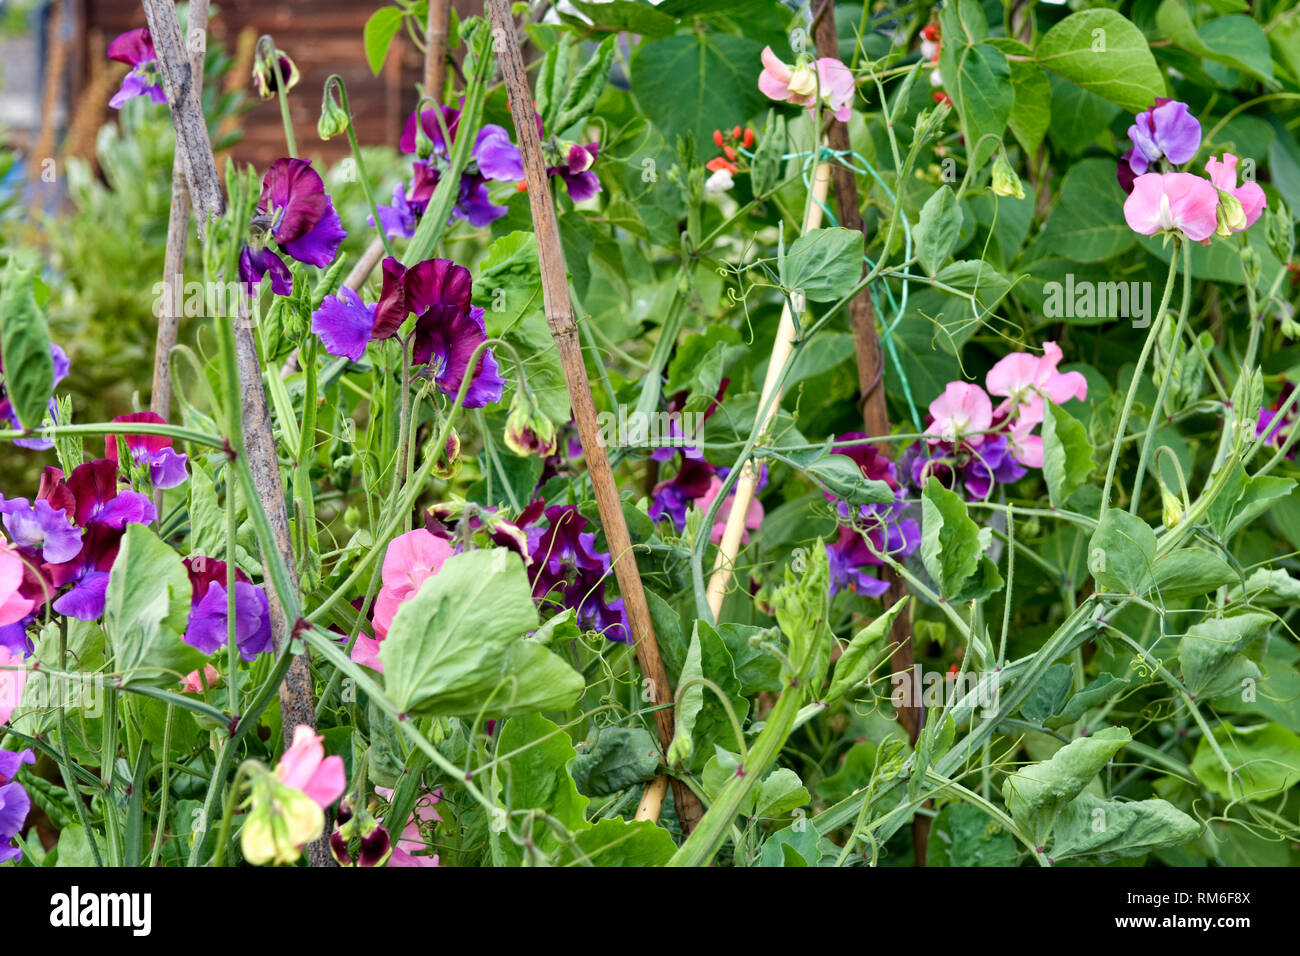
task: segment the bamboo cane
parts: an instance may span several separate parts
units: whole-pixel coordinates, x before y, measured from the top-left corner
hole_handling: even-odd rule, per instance
[[[706,593],[707,601],[714,618],[718,619],[745,530],[745,519],[756,493],[759,472],[758,463],[752,459],[745,463],[734,490],[734,495]],[[796,342],[796,330],[791,309],[791,297],[787,296],[772,349],[759,402],[759,434],[768,429],[780,405],[781,395],[780,384],[784,369]],[[822,219],[824,202],[830,182],[830,168],[828,163],[820,162],[816,166],[802,229],[806,233],[819,227]]]
[[[537,239],[545,315],[559,355],[599,511],[631,629],[638,663],[657,707],[654,717],[659,740],[666,753],[675,732],[671,690],[656,638],[613,472],[602,442],[568,289],[564,255],[537,131],[534,108],[508,0],[487,0],[486,7],[493,28],[494,46],[505,81],[511,113],[523,159],[531,210]],[[700,817],[701,807],[693,792],[680,779],[672,778],[674,800],[683,829],[688,831]],[[651,785],[652,791],[663,788],[661,782]]]

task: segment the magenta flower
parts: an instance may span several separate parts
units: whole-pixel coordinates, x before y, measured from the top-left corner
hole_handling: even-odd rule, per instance
[[[1237,187],[1237,171],[1238,157],[1231,153],[1225,152],[1221,161],[1212,157],[1206,161],[1206,169],[1212,184],[1216,189],[1233,197],[1240,203],[1244,224],[1240,219],[1236,222],[1229,221],[1227,225],[1231,232],[1238,232],[1250,227],[1260,216],[1266,204],[1266,197],[1261,187],[1255,181],[1246,182]]]
[[[401,605],[415,596],[425,581],[438,573],[446,559],[454,553],[450,543],[424,529],[417,529],[394,538],[388,545],[382,568],[383,585],[376,598],[372,618],[375,634],[373,639],[360,634],[353,648],[352,660],[382,673],[383,669],[378,657],[379,644],[386,638],[396,614]]]
[[[710,540],[715,544],[720,544],[735,500],[734,492],[729,495],[718,509],[710,535]],[[742,543],[748,543],[750,537],[749,532],[755,531],[761,526],[764,516],[763,506],[756,496],[752,498],[746,514],[741,537]],[[720,469],[710,480],[708,489],[698,502],[699,509],[706,513],[716,499],[721,490],[724,478],[729,473],[729,469]]]
[[[149,30],[144,27],[121,33],[108,44],[107,58],[127,64],[131,69],[124,79],[121,87],[109,102],[111,108],[120,109],[128,99],[147,94],[155,104],[164,104],[166,100],[156,66],[156,54]]]
[[[34,602],[22,593],[25,574],[25,563],[16,551],[0,537],[0,626],[13,624],[24,619],[34,607]]]
[[[1218,191],[1209,181],[1189,173],[1148,173],[1134,179],[1133,191],[1125,201],[1124,214],[1128,224],[1137,234],[1148,235],[1170,231],[1179,232],[1192,241],[1204,241],[1216,232],[1219,200]]]
[[[1063,354],[1055,342],[1045,342],[1042,357],[1026,353],[1012,353],[995,364],[985,379],[989,393],[1005,398],[993,413],[998,420],[1009,419],[1011,423],[1010,440],[1017,459],[1028,467],[1041,468],[1043,459],[1042,439],[1031,434],[1033,428],[1042,422],[1044,414],[1043,398],[1059,405],[1070,399],[1085,400],[1087,395],[1087,381],[1080,372],[1061,373],[1056,370]]]
[[[290,295],[294,283],[289,268],[271,244],[281,253],[306,264],[324,268],[333,261],[346,232],[319,175],[305,159],[281,158],[272,162],[264,178],[253,226],[264,229],[265,243],[246,245],[240,257],[239,269],[241,280],[255,287],[269,271],[275,295]]]
[[[439,854],[425,855],[428,845],[423,833],[424,827],[443,820],[435,807],[441,801],[441,790],[422,795],[417,801],[414,809],[393,849],[392,854],[387,863],[389,867],[407,868],[422,867],[435,867],[439,865]],[[375,793],[391,803],[394,793],[393,789],[376,786]]]
[[[13,845],[13,841],[20,833],[30,809],[30,800],[23,787],[14,780],[22,764],[34,764],[35,758],[32,750],[25,749],[21,751],[0,751],[0,864],[21,859],[23,852],[21,848]]]
[[[598,178],[592,170],[599,151],[599,143],[594,141],[583,145],[571,144],[563,161],[547,168],[548,177],[561,176],[570,197],[575,203],[589,199],[603,190]]]
[[[855,85],[852,73],[840,60],[832,58],[820,58],[812,63],[801,63],[792,68],[777,57],[769,46],[764,48],[761,56],[764,68],[758,79],[759,90],[772,99],[802,106],[813,106],[820,99],[840,122],[847,122],[850,117]]]
[[[588,523],[576,506],[555,506],[548,508],[540,499],[530,504],[519,517],[519,524],[525,526],[530,550],[529,574],[533,577],[534,602],[576,609],[579,624],[600,632],[609,640],[626,643],[631,641],[630,632],[622,600],[605,601],[605,582],[610,577],[611,559],[609,554],[596,550],[594,533],[584,530]],[[544,509],[545,527],[541,521]]]
[[[171,437],[156,435],[124,435],[124,441],[135,463],[148,468],[153,486],[160,489],[173,488],[187,481],[187,456],[173,451]],[[153,412],[138,412],[115,417],[112,422],[133,423],[166,424],[165,419]],[[109,434],[106,438],[106,458],[118,464],[117,435]]]

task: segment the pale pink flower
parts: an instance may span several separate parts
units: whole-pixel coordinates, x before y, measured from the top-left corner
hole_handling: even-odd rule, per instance
[[[733,493],[719,507],[711,533],[711,539],[715,545],[720,543],[734,502]],[[764,516],[764,508],[755,496],[751,501],[744,524],[745,530],[742,534],[742,542],[749,542],[749,531],[756,530],[761,526]],[[702,512],[707,512],[720,491],[723,483],[721,479],[715,475],[710,480],[709,488],[697,503]]]
[[[1044,414],[1042,400],[1046,398],[1058,405],[1071,399],[1085,400],[1087,395],[1087,381],[1080,372],[1061,373],[1056,369],[1064,355],[1056,342],[1044,342],[1044,353],[1041,357],[1022,352],[1008,355],[995,364],[986,377],[987,392],[1007,398],[995,409],[995,414],[1015,415],[1019,424],[1027,423],[1029,428],[1041,422]]]
[[[1149,173],[1137,177],[1133,183],[1133,190],[1124,203],[1124,214],[1129,227],[1139,234],[1152,235],[1162,231],[1179,231],[1192,241],[1204,241],[1214,234],[1217,228],[1218,191],[1208,180],[1189,173],[1176,172],[1163,174]]]
[[[1265,194],[1257,182],[1250,181],[1237,186],[1237,171],[1238,157],[1231,153],[1225,152],[1221,161],[1212,157],[1207,160],[1205,166],[1214,187],[1232,195],[1240,202],[1245,216],[1245,225],[1232,228],[1233,233],[1248,228],[1259,218],[1266,204]]]
[[[181,693],[202,693],[204,689],[203,681],[200,677],[200,673],[197,669],[186,676],[181,682]],[[213,665],[207,664],[203,669],[203,674],[208,688],[216,688],[220,682],[220,673]]]
[[[977,446],[983,442],[985,436],[971,433],[987,431],[991,426],[993,413],[991,400],[982,388],[974,384],[956,381],[948,384],[943,393],[930,404],[929,411],[933,420],[926,430],[930,443],[965,440],[970,446]]]
[[[33,599],[24,597],[19,593],[23,581],[25,565],[21,557],[14,551],[6,540],[0,537],[0,627],[18,622],[28,615],[36,603]]]
[[[312,728],[304,724],[295,728],[292,744],[285,752],[276,768],[276,774],[284,785],[303,792],[323,809],[336,801],[343,793],[346,785],[344,763],[340,756],[324,756],[323,739]]]
[[[440,864],[438,855],[416,855],[427,848],[421,824],[441,822],[442,818],[434,807],[440,800],[440,792],[436,791],[420,797],[411,816],[394,846],[387,865],[391,867],[436,867]],[[390,803],[395,792],[391,789],[376,786],[375,792]]]
[[[20,705],[27,678],[27,672],[22,657],[12,653],[7,646],[0,645],[0,727],[8,722],[13,712]]]
[[[764,68],[758,79],[759,90],[772,99],[802,106],[814,106],[819,97],[838,121],[847,122],[850,116],[855,87],[853,76],[847,66],[837,59],[823,57],[811,63],[801,63],[793,67],[780,60],[769,46],[764,48],[761,56]]]

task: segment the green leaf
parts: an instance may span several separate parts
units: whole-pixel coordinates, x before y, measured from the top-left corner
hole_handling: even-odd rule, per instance
[[[1073,673],[1071,665],[1064,663],[1054,665],[1048,669],[1034,686],[1021,706],[1020,711],[1022,717],[1031,723],[1042,725],[1060,709],[1069,695]]]
[[[1067,725],[1079,720],[1091,709],[1099,706],[1122,692],[1132,684],[1132,678],[1117,678],[1107,672],[1103,673],[1072,695],[1057,715],[1045,720],[1044,725],[1053,729]]]
[[[943,597],[956,603],[979,599],[1001,587],[1002,581],[995,566],[985,553],[987,543],[979,527],[969,516],[964,500],[932,477],[922,493],[922,531],[921,554],[924,567],[937,584]]]
[[[664,865],[677,849],[669,832],[649,820],[630,821],[619,818],[601,819],[593,826],[578,833],[575,841],[590,862],[599,867],[659,867]],[[562,859],[567,862],[573,856],[569,854]]]
[[[1082,793],[1063,809],[1056,822],[1050,855],[1053,861],[1082,856],[1095,856],[1102,864],[1117,858],[1140,856],[1155,849],[1179,845],[1195,838],[1202,828],[1198,822],[1163,799],[1128,801],[1104,800],[1088,793]]]
[[[34,429],[42,425],[54,386],[54,372],[46,320],[36,302],[33,290],[34,272],[21,268],[12,256],[0,279],[0,361],[3,365],[4,388],[20,425],[26,429]]]
[[[502,765],[496,774],[503,803],[512,814],[527,810],[542,810],[572,832],[585,829],[588,825],[584,815],[589,799],[579,792],[567,768],[576,759],[576,752],[565,730],[540,715],[532,714],[509,718],[501,730],[496,752]],[[560,845],[559,837],[553,828],[539,821],[532,831],[534,841],[541,851],[552,851]],[[506,858],[516,864],[522,860],[523,849],[504,835],[499,843]]]
[[[811,685],[814,692],[822,686],[829,660],[833,637],[830,629],[829,566],[825,547],[819,539],[810,547],[806,570],[798,577],[790,566],[786,566],[784,583],[772,593],[771,601],[778,625],[789,641],[789,659],[795,673],[786,676]]]
[[[54,865],[58,867],[72,867],[85,868],[94,866],[96,859],[91,846],[92,836],[79,824],[60,831],[57,847],[58,852]],[[107,854],[100,848],[100,860],[107,860]]]
[[[845,455],[833,452],[823,454],[819,453],[805,464],[803,459],[792,456],[792,460],[826,492],[852,505],[879,504],[892,504],[895,499],[895,491],[884,481],[867,479],[858,465]]]
[[[585,120],[595,105],[606,85],[616,49],[616,37],[610,36],[602,41],[590,60],[582,67],[572,81],[568,83],[552,124],[548,131],[556,135],[561,135],[576,123]]]
[[[1028,156],[1032,158],[1036,153],[1050,125],[1053,107],[1051,83],[1042,69],[1031,60],[1009,59],[1013,97],[1013,106],[1008,122],[1008,127]],[[1032,58],[1032,51],[1024,44],[1008,38],[992,38],[986,42],[1008,55]]]
[[[1156,12],[1156,26],[1178,46],[1197,56],[1246,72],[1272,85],[1274,79],[1268,37],[1258,23],[1247,16],[1234,15],[1217,18],[1196,29],[1183,0],[1164,0]]]
[[[988,34],[988,25],[979,3],[974,0],[955,0],[940,11],[940,24],[944,40],[940,52],[940,68],[961,120],[971,165],[982,165],[998,146],[993,137],[1000,137],[1011,115],[1014,97],[1009,64],[1004,54],[993,45],[983,43]]]
[[[574,706],[584,687],[581,675],[541,644],[524,636],[540,626],[526,571],[518,554],[499,548],[461,553],[448,558],[437,575],[426,580],[415,597],[401,605],[380,651],[388,696],[402,712],[416,715],[474,716],[484,709],[496,715],[529,710],[561,710]]]
[[[580,751],[572,766],[572,776],[580,791],[592,796],[602,796],[618,792],[654,778],[660,763],[659,748],[653,736],[643,728],[631,728],[607,726],[599,729],[594,743]]]
[[[866,680],[879,655],[878,651],[891,631],[894,621],[906,608],[911,601],[910,596],[894,603],[886,611],[856,633],[835,663],[829,690],[823,699],[829,704],[852,692]]]
[[[918,260],[926,274],[935,277],[942,266],[947,262],[959,241],[963,215],[949,186],[944,185],[934,192],[922,207],[918,223],[913,233]]]
[[[146,525],[131,522],[127,527],[111,571],[106,594],[105,625],[115,656],[115,668],[124,674],[124,686],[143,685],[173,688],[184,676],[202,665],[206,655],[185,643],[181,636],[186,629],[191,601],[191,587],[188,574],[181,558]]]
[[[1062,256],[1076,262],[1100,262],[1114,259],[1134,245],[1136,236],[1123,217],[1124,195],[1115,178],[1115,162],[1107,159],[1087,159],[1070,168],[1064,177],[1058,201],[1038,239],[1033,243],[1026,257],[1035,258],[1041,251]]]
[[[1184,685],[1194,697],[1201,697],[1231,662],[1257,638],[1264,633],[1274,619],[1267,614],[1247,613],[1230,617],[1208,619],[1190,627],[1179,642],[1178,655]]]
[[[1151,588],[1162,602],[1204,594],[1240,580],[1239,574],[1221,557],[1216,553],[1196,548],[1187,548],[1162,556],[1156,561]]]
[[[374,75],[378,76],[382,69],[389,49],[397,33],[401,28],[404,12],[396,7],[384,6],[375,11],[366,21],[363,32],[363,40],[367,62]],[[428,91],[430,95],[437,96],[439,91]]]
[[[574,7],[590,20],[597,29],[633,33],[646,37],[658,38],[671,34],[676,26],[674,18],[666,15],[643,0],[572,0]]]
[[[672,145],[679,136],[690,134],[699,148],[710,142],[713,130],[742,124],[770,102],[758,89],[756,79],[763,44],[743,36],[695,31],[636,46],[631,59],[631,92],[644,113]]]
[[[1090,539],[1088,565],[1099,588],[1109,591],[1143,595],[1149,590],[1155,562],[1156,538],[1151,528],[1139,518],[1121,509],[1108,509]]]
[[[1045,413],[1042,429],[1044,457],[1043,469],[1052,507],[1061,508],[1071,494],[1086,481],[1094,468],[1093,449],[1088,439],[1085,425],[1050,401],[1044,400]]]
[[[1275,723],[1243,728],[1224,723],[1215,728],[1214,739],[1235,771],[1235,779],[1230,780],[1208,739],[1202,738],[1198,744],[1191,766],[1192,771],[1207,788],[1224,799],[1256,802],[1274,797],[1300,782],[1300,736]]]
[[[929,842],[927,865],[959,867],[1000,867],[1015,866],[1020,852],[1014,837],[979,807],[958,803],[944,808],[935,819],[931,838]]]
[[[701,770],[713,754],[714,743],[735,748],[739,743],[726,709],[714,691],[701,683],[701,679],[710,681],[721,689],[742,727],[749,708],[749,701],[741,695],[731,656],[718,632],[704,620],[696,619],[691,642],[678,684],[675,734],[667,756],[668,764],[682,763],[694,771]]]
[[[1089,9],[1072,14],[1058,23],[1040,39],[1035,52],[1039,64],[1082,88],[1134,113],[1150,107],[1156,98],[1166,94],[1165,83],[1144,36],[1136,26],[1116,11],[1104,9]]]
[[[808,804],[812,798],[796,772],[788,768],[781,767],[772,770],[760,783],[755,795],[756,815],[761,818],[770,818],[782,816]]]
[[[812,230],[798,237],[785,252],[784,283],[786,289],[801,292],[807,300],[821,302],[835,301],[849,293],[862,277],[864,236],[860,230],[851,230],[839,226]]]
[[[1044,845],[1061,810],[1081,792],[1114,755],[1131,740],[1130,732],[1125,728],[1109,727],[1091,736],[1075,740],[1061,748],[1048,760],[1026,766],[1006,778],[1002,786],[1002,793],[1012,819],[1040,846]]]

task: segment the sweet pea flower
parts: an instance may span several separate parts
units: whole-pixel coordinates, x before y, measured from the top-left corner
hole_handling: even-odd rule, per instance
[[[1201,127],[1186,103],[1159,96],[1151,108],[1138,114],[1127,132],[1134,147],[1124,155],[1133,173],[1138,176],[1146,173],[1150,165],[1163,158],[1173,165],[1180,165],[1191,160],[1199,149],[1201,141]]]
[[[123,439],[134,462],[148,469],[153,486],[164,490],[176,487],[187,480],[187,456],[173,450],[171,437],[159,435],[124,435]],[[133,423],[166,424],[166,419],[152,411],[119,415],[111,421],[118,423]],[[106,438],[106,459],[118,464],[118,444],[116,435],[110,433]]]
[[[610,574],[612,561],[609,553],[596,550],[594,532],[586,531],[588,522],[575,505],[546,507],[544,501],[537,499],[519,515],[518,524],[524,528],[529,547],[529,573],[533,580],[533,599],[540,605],[573,608],[579,624],[602,633],[609,640],[627,644],[631,638],[622,599],[605,600],[605,583]]]
[[[810,63],[801,63],[792,68],[777,57],[769,45],[760,54],[764,67],[758,79],[758,87],[768,98],[801,106],[814,106],[819,97],[831,111],[837,121],[847,122],[850,117],[855,85],[851,71],[839,59],[824,57]]]
[[[715,544],[720,544],[735,500],[734,493],[727,497],[717,512],[709,539]],[[756,494],[751,501],[745,517],[744,528],[742,532],[742,543],[749,543],[749,531],[754,531],[761,527],[764,516],[763,507]],[[707,513],[721,490],[726,469],[719,469],[719,474],[715,474],[710,480],[708,488],[697,504],[702,511]]]
[[[265,175],[253,225],[264,230],[264,241],[245,246],[239,260],[239,274],[242,281],[254,288],[269,271],[274,294],[287,296],[293,291],[293,277],[279,252],[307,265],[324,268],[332,262],[346,233],[321,178],[308,161],[294,158],[280,158],[272,162]]]
[[[205,682],[208,689],[219,686],[221,674],[216,667],[207,663],[202,670],[202,675],[197,669],[186,676],[180,683],[180,693],[203,693]]]
[[[344,765],[342,756],[324,756],[323,739],[308,725],[298,725],[295,729],[291,745],[285,752],[275,770],[276,775],[284,785],[304,793],[323,809],[337,800],[343,793],[346,785]]]
[[[1257,182],[1249,181],[1237,187],[1237,171],[1238,157],[1225,151],[1221,160],[1212,157],[1206,161],[1206,170],[1213,186],[1221,192],[1221,201],[1225,195],[1234,198],[1241,208],[1233,210],[1233,217],[1225,224],[1228,232],[1238,232],[1250,227],[1260,216],[1266,204],[1266,196]],[[1221,205],[1228,206],[1225,199]]]
[[[53,507],[48,500],[38,499],[32,504],[25,498],[6,499],[0,495],[0,520],[16,546],[39,549],[42,559],[50,563],[61,563],[72,559],[81,549],[82,529],[75,525],[64,509]]]
[[[1218,227],[1219,192],[1212,183],[1191,173],[1148,173],[1137,177],[1133,184],[1133,190],[1124,203],[1124,214],[1129,227],[1141,235],[1153,235],[1159,232],[1176,231],[1193,241],[1201,242],[1213,235]]]
[[[0,726],[6,724],[21,702],[23,693],[27,680],[27,671],[22,657],[13,653],[6,646],[0,646]]]
[[[1022,352],[1009,354],[995,364],[986,377],[986,386],[990,394],[1005,397],[994,413],[996,419],[1012,419],[1010,438],[1017,458],[1025,465],[1035,468],[1042,467],[1042,439],[1029,433],[1044,417],[1043,398],[1059,405],[1071,399],[1086,400],[1088,383],[1080,372],[1062,373],[1056,370],[1063,355],[1057,343],[1049,341],[1044,344],[1044,353],[1041,357]]]
[[[407,868],[422,867],[436,867],[440,864],[438,854],[426,855],[427,843],[423,833],[424,827],[443,820],[435,807],[441,801],[441,790],[422,795],[417,801],[414,809],[393,849],[392,854],[387,863],[389,867]],[[390,803],[394,793],[393,789],[375,786],[375,793]]]
[[[30,799],[22,786],[14,780],[23,764],[34,764],[35,758],[31,748],[20,751],[0,751],[0,864],[21,859],[23,852],[21,848],[13,845],[13,841],[20,833],[30,809]]]
[[[164,104],[166,100],[156,65],[157,56],[148,28],[138,28],[121,33],[108,44],[107,58],[129,65],[131,69],[124,79],[121,87],[108,103],[113,109],[121,109],[128,99],[147,94],[155,104]]]
[[[957,381],[948,383],[944,392],[930,404],[929,411],[933,420],[926,430],[929,443],[935,444],[941,441],[954,441],[963,440],[972,446],[979,446],[986,436],[971,433],[987,431],[992,423],[992,404],[988,395],[978,385]]]
[[[379,644],[385,639],[400,606],[414,597],[425,581],[438,573],[446,559],[454,553],[450,543],[425,529],[417,529],[394,538],[388,545],[382,567],[382,587],[376,598],[372,618],[375,634],[374,639],[360,634],[353,647],[352,660],[382,673],[383,668],[378,656]]]
[[[228,639],[228,593],[226,589],[228,570],[226,562],[193,554],[185,562],[191,585],[191,605],[183,641],[206,654],[212,654],[226,646]],[[273,644],[268,598],[264,588],[251,583],[242,570],[236,569],[235,598],[235,627],[236,643],[242,659],[251,662],[260,654],[272,650]]]

